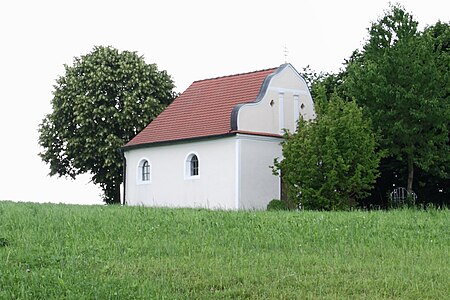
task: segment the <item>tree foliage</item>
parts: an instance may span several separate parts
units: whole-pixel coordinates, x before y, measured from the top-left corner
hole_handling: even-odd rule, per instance
[[[92,181],[100,186],[104,192],[104,201],[108,203],[120,203],[120,187],[123,165],[120,148],[140,131],[168,105],[176,97],[173,91],[174,85],[172,79],[165,71],[158,71],[156,64],[147,64],[142,57],[133,52],[125,51],[121,52],[111,47],[95,47],[91,53],[75,58],[72,66],[65,65],[65,75],[58,78],[54,87],[52,105],[53,111],[45,117],[39,127],[39,143],[44,150],[38,155],[50,166],[50,174],[73,178],[82,173],[92,173]]]
[[[431,172],[443,178],[449,176],[450,154],[449,140],[450,108],[449,96],[450,88],[449,28],[448,24],[439,23],[420,33],[417,28],[418,24],[411,15],[399,6],[391,6],[382,18],[373,24],[369,30],[369,38],[362,51],[356,51],[348,63],[345,84],[348,95],[353,98],[366,109],[367,115],[372,118],[375,128],[381,132],[381,146],[388,151],[389,155],[404,163],[408,171],[407,190],[412,191],[415,167]]]
[[[321,96],[321,91],[325,90],[327,98],[331,98],[331,95],[335,93],[341,97],[346,97],[342,90],[343,78],[345,74],[345,70],[341,70],[341,71],[335,74],[331,73],[317,72],[311,69],[309,65],[304,67],[300,73],[300,75],[304,78],[311,93],[313,99]]]
[[[285,140],[282,144],[283,152],[283,161],[275,160],[274,172],[282,173],[283,181],[287,186],[289,199],[294,201],[306,209],[335,210],[347,209],[355,206],[360,199],[366,196],[372,187],[378,174],[377,170],[381,154],[376,152],[376,137],[371,128],[371,123],[370,119],[363,117],[362,109],[357,106],[355,102],[348,102],[335,95],[330,100],[326,99],[325,88],[322,88],[321,97],[316,98],[317,114],[316,120],[308,122],[304,120],[299,120],[297,130],[294,134],[286,133]]]

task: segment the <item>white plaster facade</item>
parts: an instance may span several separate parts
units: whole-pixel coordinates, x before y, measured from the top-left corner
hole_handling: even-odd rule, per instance
[[[143,148],[125,152],[127,167],[125,188],[127,204],[163,207],[197,207],[215,209],[264,209],[270,200],[279,197],[279,177],[273,176],[270,167],[273,163],[273,158],[281,156],[280,138],[264,137],[241,134],[237,134],[229,137],[208,139],[186,143],[179,143]],[[186,158],[190,153],[195,153],[199,161],[199,175],[191,177],[186,175]],[[148,160],[150,167],[150,180],[146,182],[140,181],[141,173],[139,166],[142,159]]]
[[[125,177],[125,200],[128,205],[138,205],[164,207],[195,207],[213,209],[238,209],[255,210],[265,209],[270,200],[280,198],[280,178],[272,174],[272,166],[275,158],[281,158],[282,153],[280,144],[282,139],[279,135],[283,133],[283,128],[294,132],[299,115],[308,120],[315,117],[314,105],[305,81],[289,63],[279,68],[266,79],[255,102],[242,104],[234,108],[231,124],[230,134],[211,137],[201,137],[184,141],[170,141],[125,149],[124,154],[126,162]],[[199,176],[189,176],[187,157],[193,154],[198,157]],[[144,159],[148,161],[150,168],[149,180],[141,181],[141,166]]]

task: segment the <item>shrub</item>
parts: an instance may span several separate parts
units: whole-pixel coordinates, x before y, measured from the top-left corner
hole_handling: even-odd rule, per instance
[[[267,210],[271,211],[288,210],[288,209],[285,202],[277,199],[273,199],[268,203],[267,208]]]
[[[300,119],[295,133],[286,132],[284,142],[282,142],[283,160],[275,159],[273,169],[275,174],[282,175],[286,185],[288,198],[300,205],[305,209],[318,210],[346,210],[355,207],[361,199],[368,196],[379,174],[378,167],[382,153],[377,152],[377,137],[372,130],[370,119],[364,116],[361,108],[357,106],[355,102],[348,102],[334,94],[329,100],[325,94],[317,99],[317,119],[310,121]]]

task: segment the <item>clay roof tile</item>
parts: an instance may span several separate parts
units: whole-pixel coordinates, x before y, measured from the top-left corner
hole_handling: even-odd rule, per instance
[[[164,142],[227,134],[231,132],[231,112],[236,105],[243,103],[254,102],[258,95],[265,78],[276,70],[276,68],[241,74],[227,76],[195,81],[178,97],[156,118],[144,129],[124,146],[127,147],[145,144]]]

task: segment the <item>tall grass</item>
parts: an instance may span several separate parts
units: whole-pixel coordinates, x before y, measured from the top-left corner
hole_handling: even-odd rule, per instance
[[[394,299],[443,299],[450,294],[450,214],[448,210],[430,210],[426,211],[406,210],[365,212],[234,212],[181,209],[160,209],[136,207],[96,206],[80,206],[0,202],[0,299],[205,299],[222,298],[293,299],[337,299],[341,298]]]

